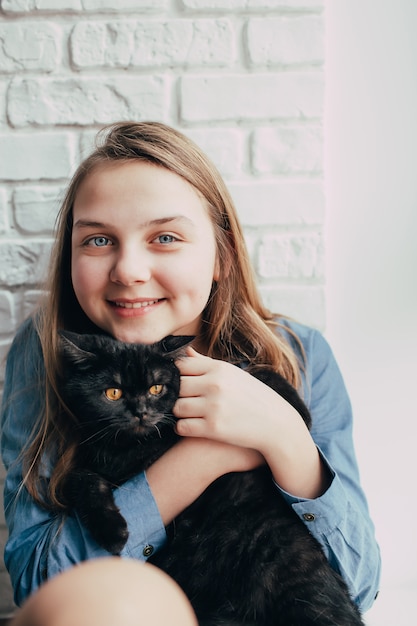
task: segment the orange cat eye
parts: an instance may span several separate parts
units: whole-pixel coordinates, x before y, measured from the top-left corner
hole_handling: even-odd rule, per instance
[[[121,389],[117,388],[109,388],[105,390],[105,394],[108,399],[113,401],[117,401],[118,400],[122,397],[123,393]]]
[[[156,385],[152,385],[149,389],[149,393],[152,395],[159,395],[161,394],[163,389],[163,385],[161,384],[154,384]]]

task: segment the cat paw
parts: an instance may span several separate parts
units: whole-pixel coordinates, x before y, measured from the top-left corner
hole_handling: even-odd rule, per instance
[[[125,536],[117,538],[118,539],[113,538],[113,540],[111,540],[107,543],[108,544],[103,546],[108,552],[115,556],[120,556],[121,553],[127,541],[128,536],[128,532],[126,532]]]
[[[119,513],[114,511],[112,512],[107,511],[106,517],[101,520],[100,528],[95,528],[95,537],[99,544],[109,552],[114,555],[119,555],[126,544],[129,534],[127,524],[125,520]]]
[[[129,534],[127,530],[123,530],[119,529],[117,533],[115,531],[110,537],[103,537],[100,543],[107,551],[116,556],[120,555],[127,541]]]

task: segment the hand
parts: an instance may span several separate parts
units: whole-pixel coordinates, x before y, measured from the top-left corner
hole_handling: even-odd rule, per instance
[[[177,431],[181,436],[206,438],[231,444],[242,447],[255,449],[261,452],[270,445],[270,434],[277,435],[277,429],[284,427],[284,420],[279,418],[289,413],[299,415],[285,400],[266,385],[242,369],[234,365],[198,354],[193,348],[187,348],[187,357],[179,360],[177,364],[181,372],[181,380],[180,397],[174,407],[174,414],[178,418]]]
[[[276,481],[284,490],[303,498],[314,498],[324,492],[330,481],[329,474],[322,462],[316,446],[300,415],[288,402],[266,385],[240,368],[199,354],[191,348],[187,348],[187,357],[178,361],[181,377],[180,397],[175,404],[174,413],[178,420],[177,433],[186,438],[203,438],[257,451],[269,466]]]

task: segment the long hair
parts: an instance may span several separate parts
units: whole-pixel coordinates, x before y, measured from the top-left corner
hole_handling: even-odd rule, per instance
[[[45,365],[45,406],[36,436],[25,455],[26,485],[32,496],[38,500],[46,499],[54,507],[60,506],[59,489],[62,480],[70,469],[77,443],[74,439],[71,419],[63,410],[58,388],[59,360],[57,346],[57,329],[70,329],[85,332],[93,329],[92,324],[80,307],[72,287],[71,272],[71,244],[74,199],[81,183],[95,168],[104,163],[140,160],[168,169],[189,182],[203,197],[214,228],[220,272],[219,278],[214,284],[207,304],[202,315],[202,338],[209,356],[234,362],[243,361],[256,365],[267,365],[279,372],[295,386],[299,386],[300,376],[298,358],[286,340],[277,331],[277,319],[262,304],[245,244],[243,234],[232,199],[222,178],[215,167],[200,149],[186,136],[172,128],[157,122],[121,122],[103,128],[97,135],[95,150],[81,163],[70,182],[57,218],[55,243],[52,252],[46,295],[35,317]],[[50,482],[47,497],[43,499],[39,491],[39,472],[43,454],[53,452],[57,460]]]

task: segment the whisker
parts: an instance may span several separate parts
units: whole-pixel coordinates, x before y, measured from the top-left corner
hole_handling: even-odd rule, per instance
[[[106,437],[110,439],[109,435],[111,435],[113,430],[111,426],[107,425],[106,427],[92,434],[80,441],[81,444],[83,444],[102,441],[106,439]]]

